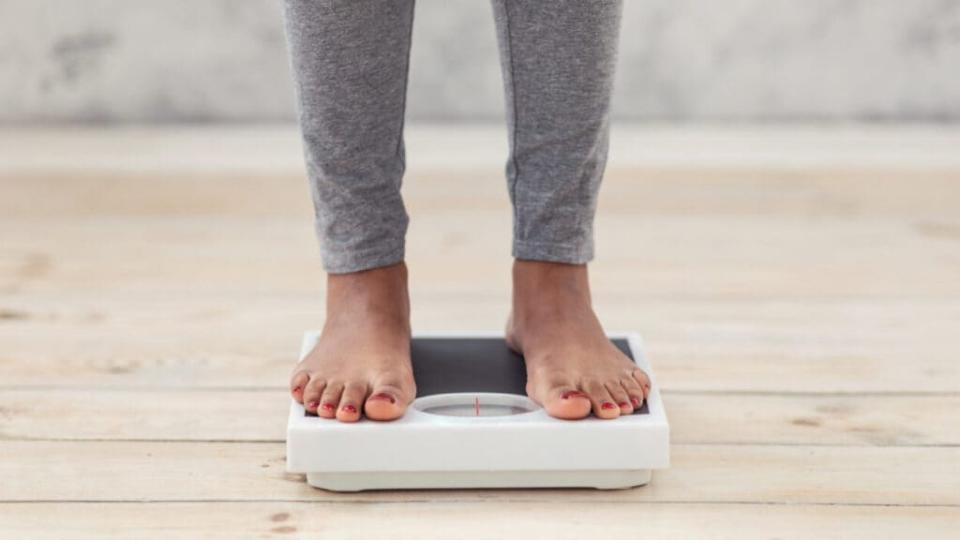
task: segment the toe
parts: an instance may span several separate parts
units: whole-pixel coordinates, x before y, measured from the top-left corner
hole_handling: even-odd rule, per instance
[[[400,397],[404,394],[397,386],[390,385],[376,386],[373,391],[364,404],[364,415],[369,419],[384,421],[397,419],[403,415],[407,405],[407,400]]]
[[[310,379],[310,376],[308,372],[304,370],[297,370],[292,376],[290,382],[290,391],[293,398],[295,400],[299,403],[304,403],[304,396],[303,394],[306,386]]]
[[[592,381],[584,385],[584,387],[592,403],[593,412],[598,418],[607,419],[617,418],[620,414],[620,408],[615,402],[603,383]]]
[[[314,375],[310,379],[305,386],[302,392],[302,400],[305,410],[312,413],[316,413],[320,402],[320,397],[324,390],[327,382],[321,377]]]
[[[361,414],[360,409],[367,392],[367,385],[362,383],[348,383],[345,388],[341,397],[336,413],[337,420],[344,422],[355,422],[359,420]]]
[[[344,387],[342,383],[334,382],[336,383],[328,383],[324,389],[319,400],[319,406],[317,409],[317,415],[326,418],[335,418],[338,405],[341,399]]]
[[[619,407],[621,416],[633,413],[633,407],[630,401],[629,395],[618,381],[613,381],[604,385],[613,399],[615,404]]]
[[[638,410],[642,405],[645,399],[645,395],[644,391],[637,381],[631,377],[629,378],[625,378],[620,381],[622,387],[629,397],[633,410]]]
[[[584,418],[589,415],[592,407],[591,401],[588,396],[571,385],[561,385],[550,389],[547,393],[542,404],[549,415],[556,418],[572,420]]]
[[[638,368],[633,371],[632,376],[635,381],[640,385],[644,392],[644,400],[649,396],[651,386],[651,382],[649,376],[642,370]]]

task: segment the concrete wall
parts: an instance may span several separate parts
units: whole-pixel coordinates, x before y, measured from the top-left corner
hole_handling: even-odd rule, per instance
[[[960,0],[627,0],[615,106],[617,119],[680,121],[819,121],[960,122]],[[292,98],[280,14],[281,0],[0,0],[0,123],[77,122],[278,121],[292,118]],[[408,107],[411,119],[441,120],[502,120],[502,91],[490,6],[485,0],[418,0]]]

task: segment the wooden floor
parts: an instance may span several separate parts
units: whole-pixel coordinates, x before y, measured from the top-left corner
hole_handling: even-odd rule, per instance
[[[957,134],[922,134],[778,133],[750,138],[737,131],[646,133],[616,137],[597,224],[599,256],[592,270],[598,309],[608,328],[643,332],[672,423],[673,465],[646,487],[625,491],[553,490],[380,492],[342,495],[315,490],[284,470],[285,385],[303,330],[321,324],[323,287],[295,134],[291,129],[48,130],[0,132],[0,538],[477,538],[956,538],[960,520],[960,168]],[[412,218],[408,249],[416,330],[499,329],[508,306],[509,212],[502,177],[501,131],[469,135],[479,147],[455,149],[457,129],[413,130],[405,193]]]

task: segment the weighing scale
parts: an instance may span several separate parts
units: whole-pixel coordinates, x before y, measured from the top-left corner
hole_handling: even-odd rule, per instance
[[[615,490],[649,483],[652,470],[669,467],[669,428],[654,375],[642,352],[641,339],[637,333],[610,334],[612,342],[651,377],[651,391],[645,404],[632,414],[607,421],[590,416],[579,420],[554,419],[525,395],[526,374],[523,358],[508,348],[502,336],[495,334],[451,334],[415,335],[410,346],[418,395],[401,419],[385,422],[362,419],[355,423],[344,423],[307,413],[302,405],[292,400],[287,429],[287,471],[305,474],[309,485],[334,491],[355,491],[379,489],[586,487]],[[302,345],[301,358],[314,348],[319,332],[307,332]]]

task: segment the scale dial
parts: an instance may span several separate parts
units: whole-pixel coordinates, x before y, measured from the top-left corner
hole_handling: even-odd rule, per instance
[[[513,394],[493,393],[464,393],[437,394],[419,398],[414,402],[413,407],[423,413],[442,416],[465,417],[497,417],[518,415],[538,411],[541,407],[527,397]]]

